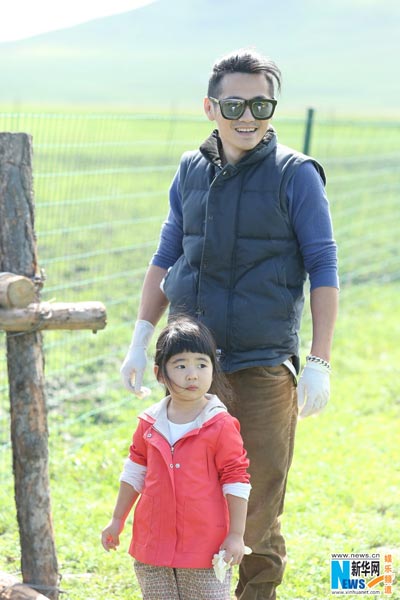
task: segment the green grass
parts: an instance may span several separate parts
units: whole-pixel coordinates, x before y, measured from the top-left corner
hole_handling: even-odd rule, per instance
[[[81,115],[34,117],[19,116],[17,130],[31,131],[34,139],[36,222],[40,262],[48,274],[42,298],[61,301],[100,300],[107,305],[108,327],[95,336],[88,332],[45,332],[46,372],[50,437],[50,476],[54,529],[65,600],[135,600],[140,598],[127,551],[129,525],[117,553],[105,554],[98,538],[110,515],[118,483],[118,476],[142,402],[124,392],[117,373],[130,337],[144,271],[156,245],[159,228],[166,214],[168,186],[182,152],[199,144],[209,131],[209,124],[196,117],[153,120],[121,117],[85,118]],[[287,540],[289,561],[279,600],[324,600],[329,598],[329,553],[391,550],[398,570],[400,554],[398,421],[400,415],[399,354],[399,281],[400,265],[397,229],[399,176],[397,168],[400,126],[376,127],[375,123],[319,120],[314,127],[312,153],[326,165],[329,195],[339,249],[342,282],[341,307],[334,343],[331,400],[324,414],[299,422],[295,457],[290,476],[283,525]],[[5,357],[0,362],[0,570],[19,574],[20,553],[13,495]],[[276,120],[280,141],[301,149],[304,123],[300,120]],[[308,352],[311,323],[306,310],[302,333],[302,358]],[[149,369],[146,382],[154,387],[151,403],[163,393],[153,383]],[[14,129],[10,120],[0,115],[0,129]],[[397,584],[392,599],[400,600]]]
[[[287,540],[289,559],[286,576],[279,595],[281,600],[322,600],[329,597],[329,557],[333,552],[392,552],[398,569],[400,558],[399,496],[400,476],[398,446],[398,423],[400,415],[399,385],[396,377],[400,356],[397,342],[400,332],[396,311],[399,284],[391,284],[367,289],[357,285],[343,293],[341,317],[338,322],[333,359],[332,394],[328,407],[320,416],[299,421],[296,450],[288,488],[283,527]],[[129,542],[129,525],[123,535],[121,546],[117,553],[106,554],[100,545],[99,533],[109,518],[118,484],[117,479],[142,403],[120,390],[109,389],[105,381],[102,397],[96,405],[81,398],[78,406],[71,400],[50,412],[50,473],[54,523],[60,571],[64,577],[61,586],[69,600],[81,600],[84,589],[85,600],[96,599],[136,600],[140,597],[126,550]],[[12,482],[9,478],[3,481],[0,494],[2,513],[0,524],[0,570],[19,572],[18,538],[12,496]],[[156,389],[151,400],[156,400],[163,391]],[[400,598],[398,589],[391,598]],[[106,403],[108,412],[100,412]]]

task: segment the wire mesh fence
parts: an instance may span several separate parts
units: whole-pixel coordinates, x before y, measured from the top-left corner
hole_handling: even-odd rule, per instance
[[[197,147],[209,133],[210,124],[199,116],[184,116],[106,113],[0,113],[0,131],[25,131],[33,136],[36,227],[40,265],[47,277],[42,294],[42,300],[72,301],[99,300],[106,304],[108,316],[108,328],[95,336],[85,332],[48,332],[44,333],[46,360],[46,382],[49,409],[55,409],[52,424],[54,432],[71,423],[82,424],[86,419],[113,418],[130,399],[120,385],[118,370],[129,341],[145,270],[157,245],[159,230],[168,209],[168,189],[183,150]],[[400,157],[400,122],[379,123],[321,118],[317,113],[312,132],[311,153],[325,166],[328,177],[328,191],[339,250],[342,290],[366,284],[380,285],[399,280],[400,262],[397,223],[400,176],[398,165]],[[5,353],[0,356],[0,449],[4,460],[9,461],[8,396]],[[278,119],[275,124],[280,142],[302,150],[305,132],[305,118]],[[304,322],[305,339],[310,322],[306,315]],[[8,475],[8,469],[0,469],[0,480]],[[362,302],[362,292],[356,300]]]

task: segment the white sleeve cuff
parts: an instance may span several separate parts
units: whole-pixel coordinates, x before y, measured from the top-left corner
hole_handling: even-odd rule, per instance
[[[123,470],[118,481],[125,482],[132,486],[138,493],[142,492],[144,485],[145,476],[147,471],[147,467],[134,462],[129,458],[127,458],[124,464]]]
[[[236,483],[223,484],[222,489],[224,496],[229,494],[240,497],[246,500],[248,500],[250,494],[251,488],[251,483],[242,483],[238,482]]]

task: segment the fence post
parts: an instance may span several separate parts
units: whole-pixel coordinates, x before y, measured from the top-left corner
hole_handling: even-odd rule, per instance
[[[309,155],[311,144],[311,135],[314,116],[314,108],[308,108],[307,112],[306,125],[304,140],[303,149],[303,153],[307,155]]]
[[[10,400],[11,434],[13,454],[14,488],[21,547],[21,565],[23,582],[44,593],[53,600],[58,599],[58,569],[51,516],[48,469],[48,438],[47,411],[44,387],[44,362],[41,331],[33,331],[21,334],[7,333],[7,358]],[[34,279],[38,272],[36,244],[34,229],[32,171],[32,140],[27,134],[0,133],[0,270]]]

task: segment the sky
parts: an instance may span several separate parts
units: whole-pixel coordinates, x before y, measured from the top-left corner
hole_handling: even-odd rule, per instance
[[[155,0],[70,0],[59,2],[52,0],[12,0],[5,3],[1,13],[0,24],[0,42],[15,41],[54,30],[71,27],[90,20],[128,11],[153,2]]]

